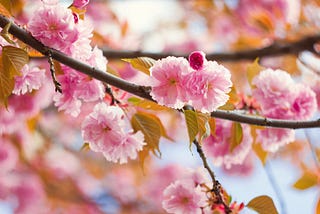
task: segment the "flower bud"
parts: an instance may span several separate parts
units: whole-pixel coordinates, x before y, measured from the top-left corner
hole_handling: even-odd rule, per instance
[[[189,65],[195,70],[201,70],[203,68],[205,61],[206,63],[205,53],[201,51],[196,51],[192,52],[189,56]]]
[[[77,8],[82,8],[86,6],[89,2],[89,0],[74,0],[73,2],[73,6]]]

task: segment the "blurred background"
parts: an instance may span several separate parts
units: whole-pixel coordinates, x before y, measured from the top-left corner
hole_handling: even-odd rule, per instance
[[[195,149],[190,150],[182,116],[163,113],[159,113],[159,117],[163,123],[170,137],[174,138],[176,142],[161,139],[160,146],[161,158],[152,155],[147,159],[144,172],[137,161],[133,161],[126,165],[109,164],[101,155],[84,149],[80,131],[81,117],[74,119],[59,111],[49,102],[48,106],[40,113],[30,118],[24,117],[25,127],[15,129],[6,140],[10,139],[8,148],[2,148],[6,162],[1,163],[2,157],[0,151],[0,165],[6,167],[9,161],[12,165],[9,172],[0,176],[0,213],[42,213],[43,207],[52,207],[55,213],[159,213],[163,212],[157,195],[164,187],[177,178],[184,167],[198,168],[202,165]],[[296,41],[310,35],[319,34],[320,24],[320,3],[316,0],[147,0],[111,0],[107,1],[91,0],[85,11],[85,17],[94,27],[92,46],[96,45],[104,49],[108,59],[108,51],[142,51],[160,53],[171,53],[187,55],[194,50],[201,50],[208,54],[217,52],[230,53],[237,51],[262,48],[277,42],[288,42]],[[266,165],[264,166],[253,150],[243,165],[228,169],[216,167],[209,161],[215,172],[218,180],[235,201],[247,203],[256,196],[265,195],[272,197],[279,213],[315,213],[319,197],[319,181],[306,182],[304,187],[296,188],[292,187],[306,171],[319,175],[318,151],[319,151],[320,128],[296,130],[296,141],[281,148],[278,152],[268,154]],[[320,97],[320,61],[317,55],[309,52],[304,52],[297,56],[287,55],[260,58],[260,62],[262,66],[282,69],[288,71],[297,82],[304,82],[314,89]],[[247,68],[254,60],[218,61],[230,69],[237,93],[250,94],[250,87],[247,81]],[[143,84],[147,76],[121,60],[109,59],[107,71],[134,83]],[[16,19],[24,23],[36,8],[39,1],[21,1],[16,1]],[[68,8],[73,1],[59,1]],[[245,208],[243,213],[255,213]],[[0,120],[0,126],[8,126]],[[320,118],[319,112],[313,119]]]

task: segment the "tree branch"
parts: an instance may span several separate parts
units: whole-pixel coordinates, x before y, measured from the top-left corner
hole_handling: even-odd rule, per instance
[[[296,55],[303,51],[307,51],[315,52],[314,48],[314,44],[320,41],[320,34],[307,36],[299,40],[291,42],[285,42],[279,40],[268,46],[258,49],[252,49],[233,52],[227,53],[210,53],[206,55],[207,60],[226,61],[252,60],[259,58],[270,56],[276,56],[283,55],[287,54]],[[155,59],[159,59],[164,58],[168,56],[178,56],[187,57],[189,56],[172,52],[160,53],[149,52],[139,51],[126,51],[112,50],[104,47],[103,51],[104,55],[109,59],[129,58],[140,57],[150,57]]]
[[[231,211],[229,207],[224,201],[221,195],[221,187],[220,183],[216,180],[214,173],[211,169],[208,163],[205,155],[203,151],[201,146],[198,141],[194,140],[193,143],[196,146],[197,150],[197,151],[203,163],[204,168],[207,170],[212,180],[213,184],[212,190],[214,193],[216,197],[217,201],[216,203],[221,204],[223,205],[226,213],[230,213]]]
[[[51,48],[45,46],[40,42],[35,39],[31,34],[21,27],[17,26],[16,24],[12,23],[10,27],[9,32],[18,39],[25,43],[46,56],[50,53],[52,58],[76,70],[92,77],[106,83],[128,92],[135,95],[149,100],[154,101],[150,94],[151,87],[142,86],[131,83],[93,67],[72,58],[61,52]],[[313,128],[320,127],[320,119],[316,120],[308,121],[299,121],[281,120],[265,118],[260,117],[252,116],[231,111],[217,110],[211,113],[212,118],[213,117],[245,123],[263,126],[297,129],[302,128]],[[7,17],[0,15],[0,27],[4,28],[7,24],[11,22]]]

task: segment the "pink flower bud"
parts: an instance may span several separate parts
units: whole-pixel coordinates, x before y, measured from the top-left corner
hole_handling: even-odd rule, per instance
[[[89,0],[74,0],[73,2],[73,6],[77,8],[82,8],[86,6],[89,2]]]
[[[205,55],[205,53],[201,51],[196,51],[192,52],[189,56],[189,63],[192,68],[196,70],[200,70],[202,69],[204,64],[206,60]]]

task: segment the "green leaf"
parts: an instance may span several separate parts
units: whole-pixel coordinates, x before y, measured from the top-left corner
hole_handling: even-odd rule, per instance
[[[10,77],[11,78],[12,78],[16,75],[20,75],[20,71],[24,65],[28,63],[29,59],[28,53],[24,50],[16,47],[10,46],[4,46],[2,50],[3,64],[4,69],[8,69]]]
[[[293,185],[293,187],[300,190],[304,190],[314,186],[318,183],[318,176],[315,174],[311,172],[306,171]]]
[[[258,62],[259,60],[259,58],[256,58],[254,62],[252,64],[248,65],[247,70],[247,78],[249,83],[251,87],[255,87],[252,85],[252,81],[255,76],[259,74],[260,71],[264,69],[264,67],[260,66]]]
[[[232,152],[237,146],[241,144],[243,137],[243,132],[241,124],[237,122],[233,122],[231,127],[231,131],[230,146],[230,152]]]
[[[145,140],[149,149],[155,154],[156,151],[161,155],[159,147],[160,137],[165,134],[164,133],[164,128],[159,118],[154,115],[148,113],[142,112],[136,112],[131,119],[131,123],[132,127],[136,133],[139,129],[144,134]]]
[[[186,110],[184,111],[185,117],[189,138],[190,148],[191,146],[193,141],[195,140],[196,136],[199,132],[199,128],[197,116],[196,112],[191,110]]]
[[[12,79],[9,74],[9,70],[3,68],[2,56],[0,56],[0,102],[3,103],[7,108],[8,102],[8,98],[11,94],[13,89],[14,89],[14,85],[15,81],[13,77]]]
[[[155,64],[156,60],[153,59],[148,57],[139,57],[135,58],[128,58],[122,59],[122,60],[131,64],[133,68],[134,68],[143,72],[148,75],[150,75],[150,71],[149,69]]]
[[[263,195],[261,196],[259,196],[251,200],[246,206],[247,207],[253,210],[254,210],[260,214],[278,214],[278,212],[274,204],[273,200],[269,196]]]

